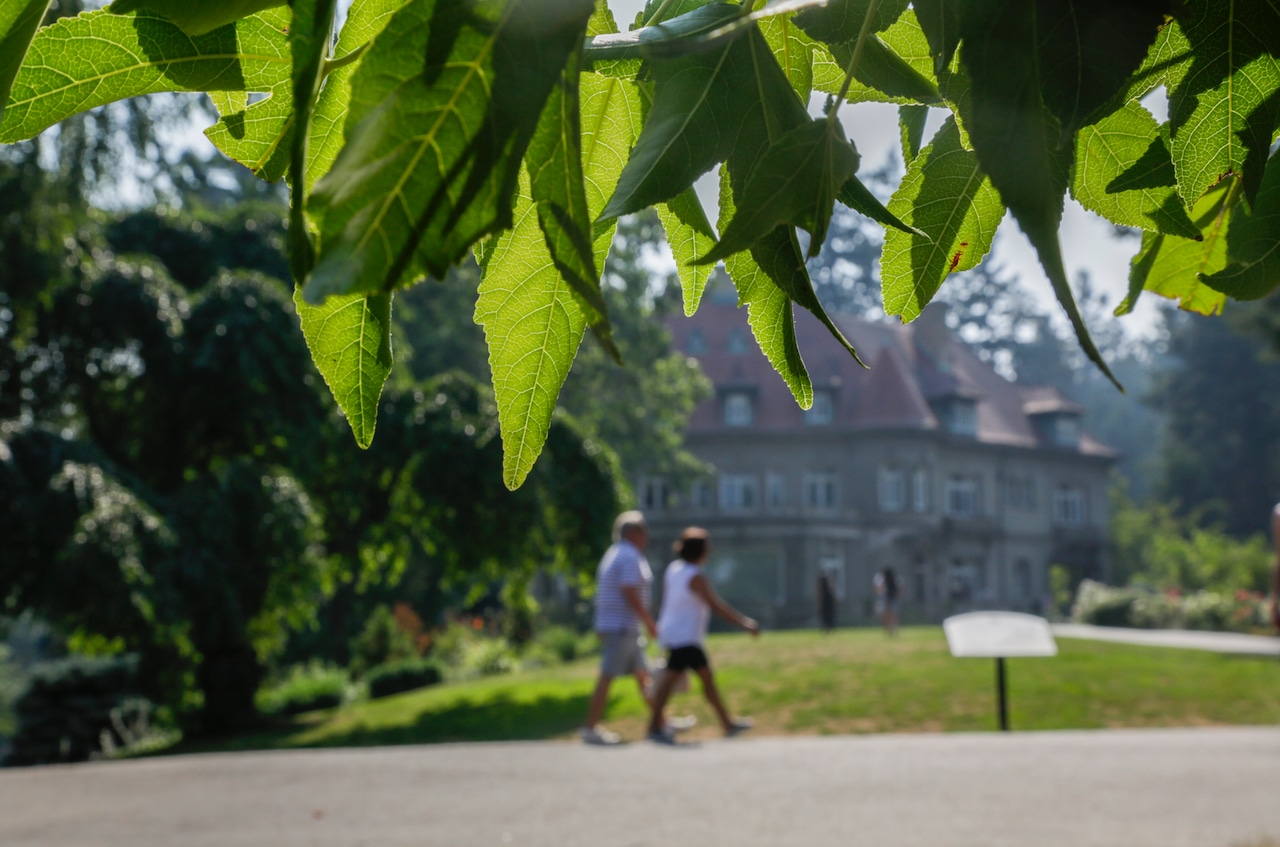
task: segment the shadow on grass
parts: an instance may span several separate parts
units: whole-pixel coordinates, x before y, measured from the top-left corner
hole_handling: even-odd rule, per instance
[[[233,737],[214,739],[193,739],[156,753],[162,755],[319,747],[352,747],[478,741],[542,740],[570,733],[580,725],[587,711],[589,696],[585,694],[551,694],[532,697],[516,697],[507,692],[491,692],[481,696],[460,698],[441,708],[425,710],[410,721],[381,726],[346,720],[344,711],[311,713],[284,724]],[[312,737],[312,732],[322,728],[322,734]]]

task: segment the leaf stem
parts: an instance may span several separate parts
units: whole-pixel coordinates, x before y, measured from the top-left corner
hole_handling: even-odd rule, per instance
[[[870,0],[855,46],[846,71],[846,75],[841,88],[827,116],[828,122],[834,122],[840,106],[844,101],[852,82],[867,40],[871,35],[872,23],[877,14],[880,0]]]
[[[340,68],[358,61],[370,46],[372,42],[368,41],[340,57],[333,59],[327,59],[324,63],[322,74],[326,75]]]
[[[668,9],[674,4],[675,0],[663,0],[659,6],[652,15],[647,18],[642,24],[642,26],[648,26],[660,22]]]

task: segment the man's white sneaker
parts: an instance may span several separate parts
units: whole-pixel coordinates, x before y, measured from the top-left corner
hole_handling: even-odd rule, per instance
[[[579,730],[579,736],[584,743],[592,745],[605,746],[614,746],[622,743],[621,737],[617,734],[606,729],[598,727],[584,727]]]

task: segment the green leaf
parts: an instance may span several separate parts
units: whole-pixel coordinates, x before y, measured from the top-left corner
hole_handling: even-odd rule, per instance
[[[1280,11],[1270,0],[1233,0],[1226,4],[1206,0],[1194,0],[1180,23],[1193,57],[1179,84],[1170,91],[1171,150],[1181,196],[1190,205],[1228,173],[1241,177],[1250,203],[1255,199],[1280,111],[1280,65],[1274,55],[1280,32]]]
[[[487,241],[480,257],[483,275],[475,317],[486,333],[504,450],[504,482],[513,490],[525,480],[545,442],[558,395],[582,338],[586,323],[580,303],[555,266],[538,221],[527,170],[523,170],[513,229]],[[601,210],[614,189],[626,162],[626,154],[638,135],[642,114],[640,94],[631,80],[587,72],[580,77],[582,174],[589,221]],[[593,248],[595,268],[603,267],[616,225],[611,222],[596,225]],[[592,18],[591,27],[598,31],[613,28],[612,19],[605,10]]]
[[[331,390],[352,367],[343,357],[359,351],[386,351],[385,361],[370,357],[354,366],[361,372],[359,390],[333,395],[349,421],[360,421],[360,429],[352,428],[358,442],[367,447],[376,423],[380,393],[390,372],[391,326],[389,319],[391,299],[389,294],[359,295],[331,298],[321,305],[311,305],[301,298],[300,287],[295,291],[295,303],[313,360]],[[331,164],[341,143],[341,130],[350,94],[349,79],[356,66],[348,63],[328,74],[313,111],[305,181],[308,189]],[[358,0],[352,6],[338,38],[335,55],[341,59],[374,38],[405,0]],[[324,323],[331,314],[340,314],[348,328],[346,332],[308,333],[304,328]]]
[[[1231,214],[1230,229],[1226,241],[1230,264],[1222,270],[1211,273],[1201,271],[1198,279],[1214,289],[1238,300],[1255,300],[1270,294],[1280,283],[1280,166],[1280,157],[1272,156],[1267,165],[1257,197],[1250,210],[1245,204],[1237,204]]]
[[[882,204],[878,198],[854,175],[846,181],[837,198],[842,203],[857,212],[887,227],[891,227],[913,235],[924,236],[922,231],[905,223]]]
[[[252,16],[199,37],[190,37],[169,20],[144,13],[122,16],[101,10],[61,20],[38,31],[14,83],[0,129],[0,143],[10,143],[33,137],[48,127],[82,111],[133,96],[169,91],[267,91],[291,65],[287,49],[281,50],[280,34],[271,17],[288,13],[275,11]]]
[[[1135,101],[1080,131],[1071,189],[1073,197],[1086,208],[1117,224],[1162,232],[1186,238],[1199,239],[1200,233],[1189,217],[1178,193],[1167,143],[1167,129],[1162,129],[1148,111]]]
[[[1045,104],[1060,122],[1064,134],[1074,133],[1129,83],[1131,76],[1143,62],[1172,3],[1168,0],[1040,0],[1035,6],[1041,86]]]
[[[594,255],[592,218],[588,211],[584,182],[578,80],[581,63],[575,55],[566,66],[561,83],[550,96],[526,155],[525,163],[531,176],[531,195],[553,264],[563,280],[569,284],[587,321],[605,349],[620,364],[621,356],[612,338],[606,306],[600,287],[600,276]]]
[[[749,247],[781,224],[799,226],[810,232],[809,257],[817,255],[825,239],[837,192],[858,168],[859,157],[836,120],[817,119],[793,129],[771,145],[755,164],[734,203],[740,210],[732,219],[715,248],[697,260],[701,264],[710,264]]]
[[[832,45],[856,41],[870,6],[870,0],[832,0],[824,6],[806,10],[795,16],[794,23],[816,40]],[[881,0],[875,12],[875,17],[870,31],[874,33],[886,30],[907,10],[910,0]]]
[[[660,223],[663,227],[677,267],[677,273],[681,282],[684,313],[687,317],[695,314],[713,270],[709,266],[695,264],[695,259],[714,247],[717,239],[695,190],[691,187],[671,200],[656,207]]]
[[[772,16],[760,22],[759,29],[773,52],[775,58],[803,102],[808,102],[813,87],[814,53],[818,45],[786,16]]]
[[[321,67],[327,56],[332,37],[333,20],[336,9],[336,0],[292,0],[293,13],[289,36],[292,58],[292,107],[294,128],[291,141],[291,169],[295,177],[291,186],[289,239],[290,243],[289,255],[292,273],[296,282],[302,282],[313,266],[315,253],[311,235],[308,230],[306,215],[307,182],[305,178],[311,126],[311,116],[322,82]]]
[[[334,52],[334,62],[348,61],[328,72],[312,115],[311,137],[308,149],[307,180],[308,190],[333,164],[342,146],[343,134],[351,93],[351,79],[363,58],[349,61],[351,57],[379,36],[397,10],[405,5],[408,0],[356,0],[351,6],[346,19],[339,33]]]
[[[923,141],[924,132],[929,112],[928,106],[909,104],[899,106],[899,117],[900,137],[904,163],[909,166],[919,154]]]
[[[332,297],[320,306],[306,305],[301,298],[301,290],[297,289],[294,296],[299,312],[303,332],[318,369],[346,417],[359,447],[368,448],[374,435],[379,397],[392,365],[391,340],[391,295]]]
[[[199,36],[231,23],[267,9],[286,5],[287,0],[116,0],[108,8],[111,13],[126,14],[137,11],[150,12],[174,22],[188,35]]]
[[[1119,314],[1132,310],[1141,291],[1146,290],[1179,301],[1180,308],[1208,315],[1220,313],[1225,297],[1199,280],[1201,275],[1212,275],[1227,265],[1229,215],[1241,196],[1239,180],[1227,179],[1208,191],[1193,207],[1191,216],[1203,239],[1196,241],[1158,233],[1144,232],[1142,248],[1131,266],[1129,297],[1116,309]]]
[[[846,96],[847,102],[941,103],[941,97],[934,79],[928,43],[914,14],[908,10],[881,35],[871,37],[864,46],[864,51]],[[814,88],[829,94],[837,94],[841,90],[856,42],[852,41],[826,47],[816,44],[814,66]]]
[[[915,319],[934,296],[948,274],[975,268],[990,248],[1005,210],[999,196],[980,166],[976,155],[964,148],[954,117],[948,118],[928,147],[911,163],[888,208],[924,233],[913,235],[895,230],[886,231],[881,267],[884,308],[888,315],[900,315],[905,323]]]
[[[913,0],[913,8],[923,32],[929,44],[935,74],[941,75],[952,62],[952,58],[960,41],[960,6],[966,0]]]
[[[801,408],[809,409],[813,402],[813,386],[797,344],[791,297],[771,278],[766,268],[785,276],[804,271],[797,244],[793,253],[777,234],[772,234],[768,242],[759,244],[753,251],[733,254],[724,263],[738,293],[739,306],[748,308],[748,323],[762,352],[787,385]],[[727,168],[721,170],[720,206],[722,227],[736,213]]]
[[[733,3],[713,2],[677,16],[665,18],[662,22],[632,30],[628,32],[597,35],[588,41],[584,57],[589,61],[629,59],[669,59],[711,50],[743,35],[758,22],[808,8],[825,5],[826,0],[776,0],[753,12]]]
[[[398,11],[369,49],[354,76],[344,147],[330,171],[316,184],[309,208],[320,224],[320,253],[304,290],[309,302],[334,294],[380,291],[411,283],[426,273],[441,275],[481,237],[509,226],[520,163],[543,108],[571,52],[578,48],[594,4],[588,0],[568,0],[551,6],[531,0],[414,0]]]
[[[1035,6],[1020,0],[971,0],[962,7],[962,62],[970,78],[971,94],[966,126],[981,166],[1035,248],[1060,304],[1065,310],[1084,352],[1114,383],[1115,379],[1090,337],[1069,286],[1057,234],[1074,151],[1072,143],[1063,144],[1059,124],[1044,108],[1040,96],[1042,85],[1037,47]]]
[[[20,68],[29,46],[47,11],[50,0],[12,0],[0,8],[0,119],[2,119],[12,83]]]

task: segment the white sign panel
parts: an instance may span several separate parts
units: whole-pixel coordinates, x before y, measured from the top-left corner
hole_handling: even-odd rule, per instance
[[[942,623],[952,655],[958,657],[978,657],[995,658],[1056,656],[1058,650],[1047,620],[1034,615],[1012,612],[995,611],[965,613],[948,618]]]

